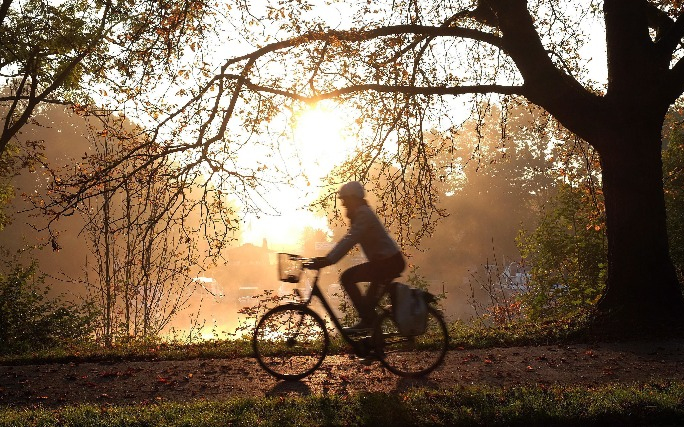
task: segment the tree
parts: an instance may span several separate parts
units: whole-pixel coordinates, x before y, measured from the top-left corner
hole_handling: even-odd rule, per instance
[[[121,338],[148,338],[157,336],[187,304],[197,286],[193,276],[220,257],[222,249],[233,239],[234,224],[228,219],[235,215],[232,206],[227,205],[224,197],[199,175],[185,176],[179,179],[176,170],[181,166],[169,158],[150,164],[135,137],[137,128],[121,118],[111,117],[107,126],[96,120],[83,129],[87,136],[75,152],[89,151],[75,167],[51,171],[53,183],[68,183],[90,175],[127,155],[133,145],[143,157],[139,162],[134,155],[108,171],[110,179],[80,194],[82,201],[73,208],[81,219],[81,230],[73,229],[69,232],[82,236],[90,253],[84,265],[85,283],[101,314],[98,338],[108,345]],[[40,205],[51,197],[39,188],[34,191],[33,203]],[[203,236],[207,241],[206,246],[200,241]],[[116,127],[118,132],[105,132]]]
[[[73,0],[54,2],[43,0],[14,1],[3,0],[0,9],[0,81],[3,88],[0,94],[0,110],[3,114],[2,129],[0,133],[0,155],[5,151],[8,143],[19,136],[22,128],[33,119],[43,105],[63,105],[81,108],[102,107],[95,99],[104,99],[109,92],[120,104],[154,89],[161,74],[178,72],[170,64],[180,57],[185,46],[209,28],[207,19],[212,13],[202,0],[174,1],[146,1],[142,2]]]
[[[409,170],[424,171],[405,186],[404,196],[429,208],[435,204],[429,193],[437,174],[423,138],[428,126],[444,125],[437,120],[449,116],[455,106],[445,97],[466,94],[493,94],[521,96],[549,112],[561,124],[595,148],[600,157],[606,212],[608,248],[608,276],[606,289],[598,305],[606,320],[635,325],[679,317],[684,308],[684,299],[668,252],[662,170],[661,131],[666,111],[684,90],[684,62],[681,58],[684,15],[678,2],[637,0],[605,0],[601,9],[598,2],[583,2],[580,8],[573,2],[506,0],[481,0],[474,3],[395,2],[387,6],[374,3],[360,6],[352,19],[358,27],[347,30],[326,29],[322,22],[286,12],[288,23],[274,15],[263,15],[262,26],[273,25],[292,35],[226,61],[209,85],[219,87],[210,101],[217,104],[223,95],[232,101],[226,109],[214,109],[214,116],[204,120],[204,127],[216,129],[206,143],[224,138],[227,124],[238,113],[232,109],[237,99],[247,102],[251,99],[273,118],[273,106],[295,108],[296,102],[314,102],[332,98],[354,103],[360,111],[357,121],[367,144],[341,172],[367,180],[371,164],[391,154],[399,179]],[[608,78],[606,88],[593,85],[582,74],[579,50],[584,34],[579,22],[598,15],[605,23]],[[402,194],[381,193],[399,206]],[[267,66],[276,58],[280,73]],[[206,106],[198,95],[194,101]]]
[[[82,234],[87,238],[94,262],[90,263],[96,277],[92,280],[91,271],[86,271],[88,285],[102,313],[99,334],[107,346],[120,337],[153,338],[170,322],[176,313],[185,307],[192,292],[192,271],[201,258],[195,238],[201,235],[198,224],[191,225],[186,212],[196,201],[174,197],[177,187],[164,177],[173,167],[165,164],[157,164],[149,167],[142,168],[119,188],[110,188],[106,183],[101,196],[89,198],[78,209],[85,223]],[[125,143],[105,137],[93,141],[98,158],[106,163],[108,157],[125,148]],[[123,173],[137,167],[134,163],[122,164]]]

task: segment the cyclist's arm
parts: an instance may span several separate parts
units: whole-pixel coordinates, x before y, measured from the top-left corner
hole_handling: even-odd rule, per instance
[[[335,264],[355,245],[360,242],[362,237],[368,228],[370,223],[370,218],[367,211],[363,209],[359,209],[359,211],[346,235],[340,240],[326,256],[327,259],[330,264]]]

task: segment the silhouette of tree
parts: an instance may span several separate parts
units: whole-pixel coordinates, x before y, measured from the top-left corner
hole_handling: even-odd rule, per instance
[[[459,95],[483,96],[495,93],[503,104],[518,96],[543,108],[566,128],[591,145],[599,155],[605,200],[608,242],[608,276],[606,290],[598,306],[605,319],[625,326],[678,318],[684,311],[684,299],[668,252],[661,156],[661,132],[665,113],[684,90],[684,66],[681,43],[684,32],[684,17],[679,2],[636,0],[574,1],[536,0],[420,1],[362,2],[338,10],[338,29],[334,29],[305,2],[236,5],[230,16],[239,37],[226,35],[226,43],[240,41],[214,73],[179,70],[182,77],[193,81],[176,94],[180,99],[158,107],[147,143],[159,146],[158,157],[184,153],[187,169],[200,167],[218,176],[227,190],[248,193],[260,185],[259,175],[267,170],[266,160],[249,165],[236,161],[235,152],[246,147],[276,159],[278,142],[285,132],[283,123],[308,103],[333,99],[353,106],[354,123],[363,146],[330,184],[353,177],[367,181],[379,175],[396,184],[375,188],[379,198],[395,208],[391,213],[401,221],[430,221],[439,216],[437,183],[443,171],[433,158],[452,149],[447,143],[435,149],[424,138],[432,128],[446,133],[461,120]],[[589,37],[586,22],[605,26],[607,57],[607,87],[591,82],[580,48]],[[80,187],[106,175],[111,164],[92,176],[85,177]],[[75,203],[67,199],[62,207]]]

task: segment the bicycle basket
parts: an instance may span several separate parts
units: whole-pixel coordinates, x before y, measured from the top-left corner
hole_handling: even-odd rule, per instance
[[[286,253],[278,253],[278,262],[279,280],[284,282],[293,283],[298,283],[301,275],[303,262],[300,256]]]

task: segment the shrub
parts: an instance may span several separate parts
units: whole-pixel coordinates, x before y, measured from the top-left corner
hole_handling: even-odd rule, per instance
[[[20,264],[11,265],[8,261],[8,273],[0,273],[0,353],[19,353],[63,346],[75,341],[89,339],[95,328],[96,311],[93,304],[85,301],[79,304],[63,300],[61,296],[54,298],[47,298],[51,288],[45,285],[44,276],[38,274],[36,264],[32,263],[27,267]]]
[[[663,165],[664,187],[667,211],[667,219],[668,235],[670,246],[670,254],[678,275],[680,282],[684,284],[684,130],[677,128],[671,133],[667,147],[663,152]]]
[[[518,244],[527,265],[531,267],[531,277],[527,292],[520,297],[525,311],[531,320],[559,317],[590,308],[596,301],[604,290],[607,261],[607,246],[602,208],[596,206],[590,193],[585,189],[564,184],[559,187],[557,195],[545,206],[536,229],[531,232],[521,232],[518,239]]]

